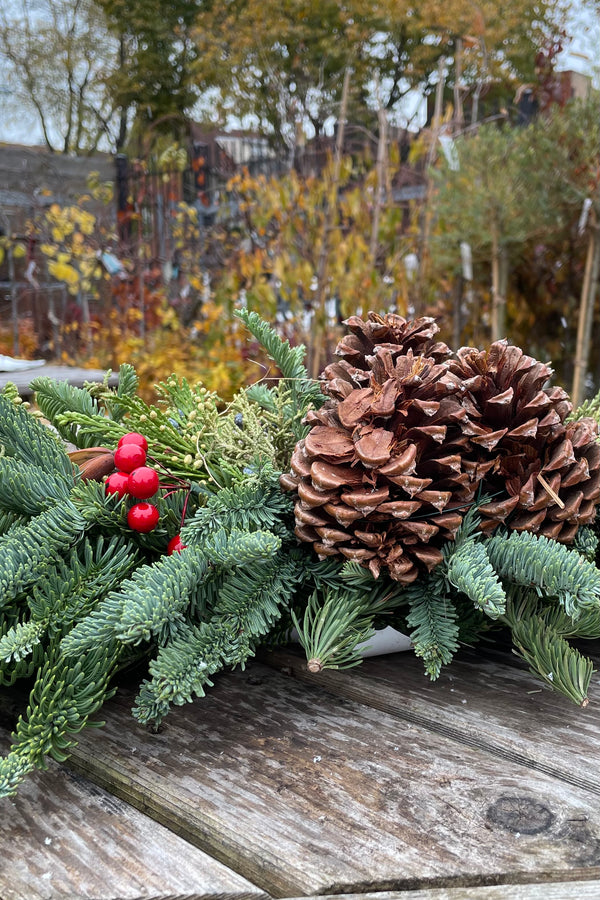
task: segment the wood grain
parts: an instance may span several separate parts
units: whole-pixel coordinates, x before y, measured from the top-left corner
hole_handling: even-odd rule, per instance
[[[600,744],[600,676],[594,673],[590,694],[597,693],[597,700],[582,710],[562,696],[544,688],[536,677],[521,665],[506,665],[500,655],[486,656],[485,652],[460,654],[441,674],[437,682],[431,682],[424,672],[422,662],[411,652],[401,653],[367,659],[357,668],[344,671],[325,670],[317,675],[307,672],[305,658],[300,650],[286,649],[269,654],[268,663],[289,672],[306,684],[317,684],[339,697],[365,703],[405,721],[415,723],[458,742],[553,776],[600,796],[600,759],[597,749]],[[598,645],[595,641],[590,648],[595,653]]]
[[[492,884],[504,881],[563,881],[571,877],[600,878],[600,806],[596,795],[507,760],[369,706],[329,694],[255,663],[248,672],[223,675],[204,700],[173,710],[159,735],[138,728],[129,715],[133,697],[124,691],[103,709],[107,724],[102,731],[84,733],[70,763],[121,798],[143,810],[275,896],[414,889]]]
[[[63,900],[93,898],[104,900],[175,900],[263,900],[264,894],[245,880],[137,810],[80,776],[51,763],[47,771],[34,773],[22,786],[16,798],[0,800],[0,897],[4,900]]]
[[[486,887],[462,887],[421,891],[368,893],[364,894],[331,895],[327,897],[311,898],[309,900],[597,900],[600,896],[600,881],[581,881],[575,882],[562,882],[554,884],[505,884]]]

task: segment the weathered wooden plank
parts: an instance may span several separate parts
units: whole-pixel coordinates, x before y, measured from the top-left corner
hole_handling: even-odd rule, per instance
[[[467,746],[365,705],[332,697],[317,687],[310,687],[255,663],[248,673],[226,674],[202,701],[173,710],[158,735],[137,728],[130,717],[131,694],[124,692],[105,706],[106,725],[102,732],[85,732],[70,762],[98,783],[147,812],[275,896],[418,888],[509,881],[563,880],[581,871],[583,877],[600,877],[600,805],[595,795]]]
[[[597,693],[597,700],[582,710],[565,698],[544,688],[539,681],[522,666],[506,666],[498,655],[488,658],[484,651],[460,654],[441,674],[437,682],[431,682],[424,672],[422,662],[410,652],[370,658],[354,669],[341,672],[328,669],[316,675],[307,672],[305,659],[301,651],[290,648],[269,653],[268,662],[308,683],[317,684],[338,696],[367,704],[406,721],[421,725],[461,743],[543,772],[600,795],[600,759],[597,749],[600,744],[600,676],[594,673],[590,694]],[[589,647],[595,653],[596,642]]]
[[[43,376],[62,381],[67,381],[74,386],[82,387],[85,382],[104,382],[105,370],[91,369],[85,369],[80,367],[68,366],[45,365],[35,368],[6,372],[0,372],[0,390],[2,390],[8,382],[14,383],[22,397],[30,397],[33,392],[30,386],[31,381],[39,376]],[[118,382],[118,373],[113,373],[109,378],[108,384],[114,387]]]
[[[554,884],[506,884],[490,886],[442,888],[423,891],[391,892],[384,892],[360,894],[347,894],[308,898],[308,900],[597,900],[600,896],[600,881],[595,880],[588,882],[579,880],[575,882],[562,882]]]
[[[4,900],[62,900],[90,898],[97,900],[175,900],[261,900],[266,896],[247,881],[137,810],[87,780],[52,763],[47,772],[37,772],[22,786],[17,797],[0,801],[0,897]]]

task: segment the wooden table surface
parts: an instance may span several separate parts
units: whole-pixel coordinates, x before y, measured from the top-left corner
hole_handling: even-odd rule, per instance
[[[299,652],[282,649],[241,671],[221,675],[204,699],[172,711],[158,735],[137,725],[130,715],[134,692],[125,687],[104,707],[105,728],[85,731],[69,762],[32,775],[15,798],[0,801],[0,900],[158,900],[262,900],[269,897],[340,897],[368,900],[596,900],[600,895],[600,676],[593,674],[589,706],[582,710],[543,688],[511,654],[488,650],[464,652],[433,684],[424,676],[421,661],[408,652],[367,660],[355,670],[310,675]],[[600,641],[585,648],[600,663]]]
[[[31,381],[37,377],[44,376],[60,381],[66,381],[77,387],[82,387],[85,382],[104,382],[105,370],[81,368],[73,366],[44,365],[27,369],[5,372],[0,372],[0,390],[2,390],[8,382],[15,383],[21,397],[27,398],[31,396],[33,392],[30,386]],[[118,382],[118,372],[110,375],[108,382],[110,386],[115,386]]]

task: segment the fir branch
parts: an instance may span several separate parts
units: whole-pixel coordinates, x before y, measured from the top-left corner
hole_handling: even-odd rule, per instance
[[[446,549],[445,556],[446,576],[451,585],[468,596],[476,607],[494,620],[505,611],[506,596],[502,586],[491,564],[485,547],[483,543],[470,539],[458,544],[454,552],[450,552]]]
[[[291,393],[292,407],[295,412],[299,411],[304,415],[310,406],[318,408],[327,400],[318,383],[309,377],[304,362],[306,350],[303,344],[292,348],[287,340],[282,340],[274,329],[255,312],[242,308],[233,313],[244,322],[249,330],[260,343],[282,374]],[[298,428],[297,438],[303,436]]]
[[[233,567],[244,567],[249,565],[258,564],[272,558],[281,546],[281,538],[267,531],[246,532],[234,527],[228,535],[223,529],[208,536],[204,542],[201,551],[212,564],[218,566],[226,571]]]
[[[595,562],[599,543],[599,538],[593,528],[585,526],[578,528],[573,544],[573,548],[591,562]]]
[[[75,742],[71,736],[82,730],[110,694],[108,685],[118,660],[118,649],[114,645],[95,649],[73,662],[49,655],[32,690],[26,717],[20,717],[13,735],[10,753],[0,763],[0,798],[13,795],[20,782],[34,768],[43,768],[48,755],[61,762],[67,759],[69,750]]]
[[[33,464],[27,464],[13,457],[0,457],[0,507],[17,514],[36,515],[59,501],[68,499],[74,480],[68,481],[63,477]]]
[[[244,481],[209,496],[204,507],[198,508],[194,517],[182,530],[182,541],[189,545],[200,545],[210,534],[222,529],[228,532],[235,528],[245,531],[261,530],[268,531],[282,537],[290,537],[291,530],[285,519],[290,518],[293,508],[292,500],[280,490],[277,474],[270,469],[265,469],[254,478],[250,477]]]
[[[260,381],[251,385],[246,389],[245,394],[248,400],[260,407],[267,412],[276,415],[278,411],[278,405],[275,392]]]
[[[31,386],[35,393],[35,401],[45,418],[54,425],[63,439],[82,449],[95,445],[95,435],[80,433],[76,424],[58,420],[64,413],[80,413],[88,417],[100,417],[100,410],[98,404],[88,390],[71,385],[66,381],[57,381],[46,376],[39,376],[31,381]]]
[[[600,639],[600,617],[597,610],[592,608],[584,608],[575,621],[559,606],[554,604],[544,607],[538,611],[539,618],[550,628],[564,638]]]
[[[540,596],[545,595],[558,598],[568,615],[575,619],[585,607],[599,608],[600,604],[600,570],[577,552],[549,539],[526,532],[519,533],[512,531],[509,536],[495,535],[486,542],[486,549],[492,566],[502,580],[534,588]]]
[[[424,660],[425,668],[431,679],[436,680],[439,676],[442,666],[450,663],[454,654],[458,649],[458,636],[459,632],[456,610],[450,598],[444,590],[443,578],[434,574],[426,577],[408,586],[405,593],[410,609],[406,618],[407,626],[411,628],[410,637],[416,655]]]
[[[0,571],[0,608],[24,591],[32,586],[58,555],[63,554],[82,537],[85,529],[85,522],[71,502],[67,501],[49,509],[32,518],[26,525],[15,526],[6,534],[0,538],[0,555],[2,559],[2,567]]]
[[[299,576],[299,569],[286,557],[277,558],[249,571],[236,570],[227,577],[219,593],[219,597],[210,620],[196,625],[182,625],[149,664],[150,679],[142,683],[133,714],[140,722],[159,721],[168,713],[171,703],[179,705],[192,701],[194,696],[203,696],[205,687],[212,684],[210,677],[225,666],[243,665],[254,649],[256,641],[271,629],[279,617]]]
[[[119,439],[126,431],[123,425],[103,415],[95,415],[77,411],[66,410],[55,415],[55,424],[60,433],[66,433],[70,431],[76,435],[76,444],[82,448],[97,445],[112,447],[117,445]]]
[[[126,408],[118,401],[123,398],[131,398],[136,395],[139,385],[139,380],[135,369],[130,363],[122,363],[119,368],[118,380],[116,392],[112,392],[103,395],[104,402],[113,419],[120,422],[125,414]]]
[[[31,620],[26,622],[19,622],[0,639],[0,660],[6,663],[19,662],[27,657],[32,653],[34,646],[40,644],[44,631],[44,623],[37,621]]]
[[[4,449],[4,454],[27,464],[37,466],[46,471],[52,472],[55,478],[63,478],[68,484],[73,482],[73,468],[63,445],[57,435],[28,412],[22,404],[17,404],[7,399],[5,395],[0,394],[0,444]]]
[[[51,638],[62,637],[77,622],[89,614],[110,591],[115,589],[129,574],[139,560],[139,549],[127,538],[114,537],[110,539],[100,536],[93,544],[87,539],[64,560],[59,560],[33,588],[28,603],[33,619],[46,624]]]
[[[534,615],[529,618],[524,618],[514,621],[511,625],[513,639],[518,654],[528,663],[531,672],[539,677],[553,690],[564,695],[577,704],[584,707],[588,704],[587,694],[593,670],[593,662],[572,647],[539,616]]]
[[[161,557],[157,562],[140,566],[131,577],[122,582],[117,591],[111,591],[93,612],[75,626],[63,639],[61,646],[63,653],[68,656],[76,655],[98,645],[110,643],[116,640],[124,644],[136,645],[153,637],[163,644],[175,631],[184,620],[184,613],[189,604],[192,591],[206,575],[207,565],[203,554],[188,548],[184,553]]]
[[[25,524],[28,520],[29,516],[17,512],[13,510],[0,509],[0,536],[5,535],[13,526]]]
[[[287,603],[300,574],[293,563],[281,554],[257,566],[234,569],[224,581],[213,611],[211,622],[217,627],[220,623],[231,630],[234,645],[237,638],[250,635],[254,638],[265,635],[280,615],[280,606]],[[243,661],[234,646],[233,658],[225,657],[225,662],[231,665],[238,664]]]
[[[222,649],[214,628],[205,622],[180,628],[166,646],[160,648],[157,657],[149,663],[149,672],[152,678],[142,680],[132,715],[143,724],[151,722],[159,724],[169,711],[171,704],[182,705],[193,701],[194,697],[204,697],[204,688],[212,685],[210,677],[222,667]]]
[[[318,592],[314,590],[306,605],[302,621],[291,611],[292,620],[298,635],[298,639],[307,656],[307,670],[316,674],[324,669],[346,669],[360,664],[362,660],[359,646],[374,635],[373,623],[374,615],[368,612],[365,604],[357,603],[355,597],[348,593],[329,590],[322,601]]]
[[[304,365],[304,360],[306,353],[306,349],[302,344],[292,348],[287,340],[283,341],[272,327],[256,313],[245,308],[241,308],[234,311],[235,316],[243,321],[247,328],[260,343],[281,372],[284,378],[296,381],[307,378],[307,371]]]
[[[183,614],[189,605],[191,590],[206,576],[207,566],[205,556],[189,548],[180,554],[162,557],[155,564],[142,566],[121,586],[120,593],[122,606],[118,624],[115,630],[115,637],[123,643],[135,645],[154,636],[160,644],[165,643],[183,619]]]

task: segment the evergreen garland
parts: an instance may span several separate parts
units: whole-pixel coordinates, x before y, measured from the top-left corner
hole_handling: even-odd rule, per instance
[[[10,685],[22,678],[34,679],[28,710],[17,722],[9,754],[0,762],[0,796],[12,795],[24,777],[48,757],[65,760],[77,734],[112,693],[115,672],[136,659],[148,660],[148,677],[141,683],[133,714],[142,723],[159,723],[172,707],[202,696],[218,672],[245,664],[261,645],[288,639],[293,626],[313,671],[358,665],[362,646],[378,628],[390,623],[408,633],[428,675],[435,680],[462,644],[496,628],[509,629],[517,653],[548,687],[585,706],[593,666],[569,640],[600,636],[600,572],[593,563],[599,542],[594,529],[581,530],[573,549],[527,532],[487,536],[480,531],[476,503],[464,519],[458,534],[442,548],[442,562],[406,587],[382,572],[377,579],[361,564],[332,555],[319,559],[308,544],[296,541],[293,503],[278,482],[297,441],[307,433],[305,415],[325,402],[319,386],[305,371],[303,346],[293,348],[252,311],[238,313],[278,368],[279,376],[240,390],[229,403],[174,375],[158,386],[155,406],[137,396],[137,375],[130,365],[121,366],[116,390],[105,382],[78,389],[42,377],[35,380],[38,408],[53,427],[47,428],[27,409],[10,386],[0,397],[0,683]],[[107,493],[102,482],[85,480],[66,452],[65,441],[81,449],[99,446],[114,450],[121,436],[139,430],[149,441],[149,463],[159,471],[164,484],[154,501],[161,517],[151,533],[133,533],[128,523],[129,500]],[[166,553],[167,543],[179,533],[182,552]]]

